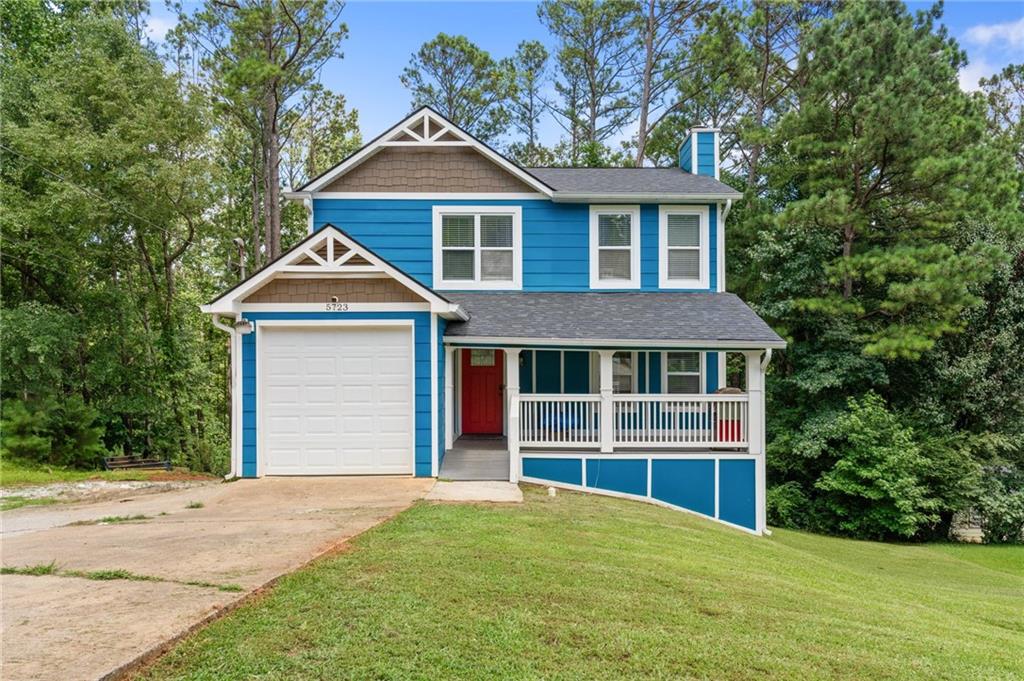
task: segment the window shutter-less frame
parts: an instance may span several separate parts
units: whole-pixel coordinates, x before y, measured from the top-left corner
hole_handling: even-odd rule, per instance
[[[521,290],[522,255],[521,232],[521,208],[517,206],[434,206],[434,287],[440,289]]]
[[[664,288],[683,288],[704,289],[710,286],[710,259],[709,228],[710,210],[705,206],[661,206],[659,210],[659,287]]]

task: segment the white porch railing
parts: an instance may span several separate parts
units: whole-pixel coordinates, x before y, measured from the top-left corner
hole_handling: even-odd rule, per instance
[[[612,414],[610,440],[611,447],[699,448],[712,447],[747,448],[749,444],[749,401],[747,395],[702,395],[618,394],[612,396],[610,406]],[[602,396],[597,394],[550,395],[546,394],[520,394],[519,445],[525,447],[597,448],[602,445],[602,419]]]
[[[613,446],[686,447],[748,447],[748,395],[688,395],[638,394],[613,395]]]
[[[601,396],[594,394],[569,394],[559,395],[521,394],[519,398],[520,406],[520,445],[530,447],[595,447],[601,444],[600,423]]]

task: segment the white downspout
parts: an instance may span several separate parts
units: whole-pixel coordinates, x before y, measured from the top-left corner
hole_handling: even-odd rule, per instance
[[[723,225],[731,210],[733,203],[733,199],[727,199],[724,210],[723,209],[722,219]]]
[[[240,335],[235,327],[221,322],[221,314],[214,314],[211,321],[215,327],[229,334],[230,338],[231,393],[230,444],[230,463],[229,472],[224,479],[238,478],[238,452],[240,444],[240,433],[241,427],[239,409],[235,406],[240,403],[241,377],[239,369]]]
[[[766,495],[766,457],[767,453],[766,438],[766,422],[767,418],[766,409],[762,408],[762,413],[760,426],[761,430],[760,438],[762,449],[761,464],[764,468],[761,475],[763,486],[762,494]],[[771,360],[773,351],[772,348],[766,348],[764,356],[760,363],[762,378],[761,377],[763,391],[762,396],[762,405],[764,405],[766,400],[764,398],[767,392],[766,369]],[[771,536],[771,532],[765,523],[763,531],[766,536]]]

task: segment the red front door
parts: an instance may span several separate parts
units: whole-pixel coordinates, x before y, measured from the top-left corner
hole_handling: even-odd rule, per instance
[[[503,364],[504,352],[499,350],[481,349],[463,349],[462,357],[462,432],[466,434],[502,434],[503,413],[504,370]]]

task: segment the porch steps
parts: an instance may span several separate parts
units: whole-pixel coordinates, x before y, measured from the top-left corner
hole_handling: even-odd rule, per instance
[[[467,440],[460,438],[451,449],[446,451],[439,472],[439,477],[445,480],[468,481],[509,481],[509,454],[505,440]]]

